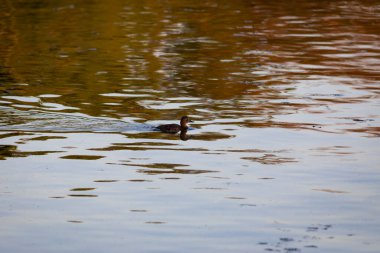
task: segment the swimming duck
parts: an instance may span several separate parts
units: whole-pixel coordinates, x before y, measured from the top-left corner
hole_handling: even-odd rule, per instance
[[[188,116],[183,116],[180,121],[180,125],[176,124],[169,124],[161,125],[157,127],[156,128],[162,132],[167,133],[176,133],[180,131],[187,131],[188,128],[187,123],[192,122],[189,118]]]

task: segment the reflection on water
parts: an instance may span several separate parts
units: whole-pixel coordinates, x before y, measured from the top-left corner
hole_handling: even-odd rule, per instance
[[[17,150],[17,146],[13,145],[0,145],[0,160],[4,160],[8,157],[26,157],[32,155],[45,155],[51,153],[56,153],[61,151],[19,151]],[[23,142],[18,142],[21,143]]]
[[[97,160],[102,158],[105,156],[101,156],[85,155],[66,155],[68,156],[63,156],[59,158],[66,159],[76,159],[93,160]]]
[[[85,247],[87,251],[105,252],[182,252],[377,252],[379,228],[379,138],[380,28],[378,23],[380,6],[376,1],[218,1],[171,0],[167,1],[90,1],[0,0],[0,220],[0,252],[26,252],[76,251]],[[189,115],[195,121],[187,132],[168,134],[155,131],[156,125],[176,123],[181,115]]]

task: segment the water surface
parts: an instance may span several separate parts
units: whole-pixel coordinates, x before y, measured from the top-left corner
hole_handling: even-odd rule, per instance
[[[0,0],[0,252],[7,252],[286,252],[378,252],[380,235],[380,173],[379,169],[380,135],[380,30],[379,21],[380,5],[374,1],[201,1],[86,1]],[[166,134],[155,131],[154,127],[163,123],[176,123],[182,115],[189,115],[194,121],[188,133]]]

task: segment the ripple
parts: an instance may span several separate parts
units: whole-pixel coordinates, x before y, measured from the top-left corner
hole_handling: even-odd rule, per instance
[[[70,191],[91,191],[97,189],[95,188],[74,188],[70,189]]]
[[[131,179],[127,181],[132,182],[139,182],[137,183],[144,182],[154,182],[152,180],[140,179]]]
[[[258,162],[265,165],[273,165],[280,164],[297,162],[298,161],[294,158],[280,157],[273,154],[264,154],[263,156],[259,157],[241,157],[241,159],[257,162]]]
[[[68,220],[67,222],[71,223],[75,223],[78,224],[83,223],[83,221],[77,220]]]
[[[318,191],[330,193],[342,193],[340,194],[345,193],[350,193],[346,191],[337,190],[322,188],[324,189],[311,189],[314,191]]]
[[[84,198],[93,198],[98,197],[98,195],[90,194],[70,194],[67,196],[71,197]]]
[[[10,100],[14,100],[22,102],[33,103],[39,103],[42,101],[39,98],[31,96],[2,96],[2,98]]]
[[[19,151],[16,145],[0,145],[0,160],[5,160],[8,158],[14,158],[18,157],[19,158],[33,156],[42,156],[53,153],[60,153],[64,151]]]
[[[88,155],[69,155],[60,157],[62,159],[66,159],[83,160],[96,160],[106,157],[104,156]]]
[[[152,97],[152,95],[150,94],[134,94],[118,93],[105,93],[103,94],[99,94],[100,96],[109,97]]]
[[[62,96],[63,95],[51,94],[42,94],[37,96],[40,98],[57,98]]]
[[[117,182],[120,180],[113,180],[107,179],[104,179],[100,180],[94,180],[95,183],[108,183]]]
[[[56,111],[73,110],[81,110],[78,107],[66,106],[56,103],[52,103],[42,102],[41,105],[47,110]]]
[[[39,136],[37,137],[25,139],[23,139],[21,140],[28,141],[44,141],[54,139],[65,139],[68,137],[60,136]]]
[[[154,224],[155,225],[166,224],[166,222],[160,221],[148,221],[144,223],[149,224]]]

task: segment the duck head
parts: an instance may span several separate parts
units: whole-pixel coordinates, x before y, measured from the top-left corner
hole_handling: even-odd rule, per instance
[[[180,125],[182,129],[186,129],[188,128],[187,124],[190,122],[194,122],[191,120],[190,120],[188,116],[183,116],[182,118],[181,116]]]

